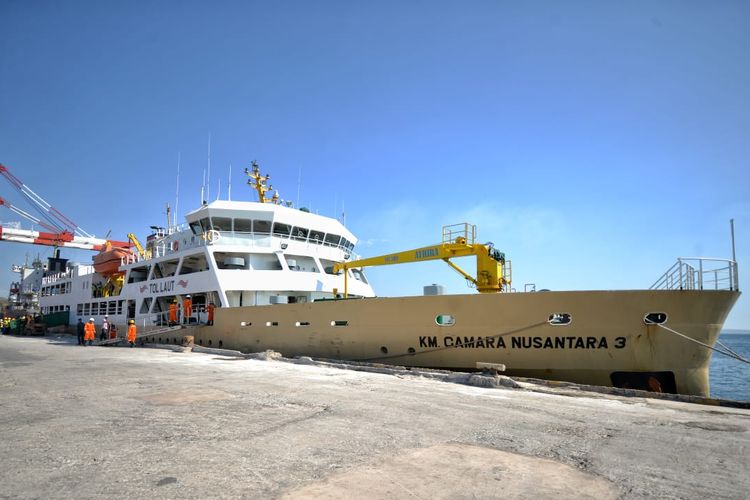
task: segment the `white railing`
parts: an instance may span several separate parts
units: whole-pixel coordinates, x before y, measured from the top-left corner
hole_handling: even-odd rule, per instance
[[[649,289],[712,290],[728,290],[735,291],[739,290],[738,272],[737,263],[731,259],[708,258],[695,257],[691,258],[681,258],[677,259],[676,263],[668,270],[652,285]]]

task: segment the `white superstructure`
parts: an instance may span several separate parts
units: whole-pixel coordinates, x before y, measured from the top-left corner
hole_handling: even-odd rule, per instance
[[[79,318],[95,317],[97,324],[104,315],[117,324],[132,318],[139,324],[149,325],[166,322],[171,301],[181,304],[185,296],[190,295],[194,307],[190,322],[205,322],[207,304],[223,307],[311,302],[317,299],[333,298],[344,288],[343,275],[332,274],[333,264],[352,259],[356,237],[337,220],[300,210],[270,203],[216,200],[189,213],[183,226],[157,230],[148,238],[144,257],[134,253],[123,259],[119,272],[124,273],[121,283],[96,273],[93,266],[80,265],[44,278],[40,303],[43,312],[70,309],[72,325]],[[349,296],[372,297],[374,293],[361,271],[349,269]]]

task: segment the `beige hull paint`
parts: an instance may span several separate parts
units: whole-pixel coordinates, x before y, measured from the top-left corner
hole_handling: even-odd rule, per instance
[[[288,357],[301,356],[367,361],[407,366],[469,370],[476,369],[476,362],[502,363],[507,367],[506,374],[599,385],[612,385],[611,372],[674,372],[678,393],[708,396],[708,369],[711,351],[659,327],[644,325],[643,318],[648,312],[667,312],[667,326],[694,339],[713,346],[725,320],[739,293],[730,291],[697,291],[649,290],[645,291],[580,291],[358,299],[217,309],[214,326],[203,327],[196,332],[196,343],[251,352],[273,349]],[[552,313],[570,313],[573,322],[566,326],[552,326],[547,321]],[[456,320],[453,326],[438,326],[435,319],[437,315],[450,315]],[[346,326],[331,326],[336,321],[347,322]]]

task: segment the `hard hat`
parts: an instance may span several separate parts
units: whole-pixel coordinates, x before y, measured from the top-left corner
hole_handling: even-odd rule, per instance
[[[129,324],[134,324],[134,320],[132,318],[130,321],[129,319]]]
[[[93,317],[91,318],[89,318],[89,322],[94,322],[95,321]]]
[[[187,294],[186,297],[189,298],[191,297],[190,294]]]

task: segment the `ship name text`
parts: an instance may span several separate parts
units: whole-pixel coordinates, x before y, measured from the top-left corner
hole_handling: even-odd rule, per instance
[[[513,336],[509,337],[495,336],[484,337],[464,336],[446,336],[440,339],[436,336],[419,336],[419,347],[426,348],[451,347],[456,348],[481,348],[490,349],[494,348],[529,349],[607,349],[611,346],[617,349],[625,348],[626,344],[626,337],[616,337],[613,341],[603,337],[558,336],[554,337],[528,336]]]
[[[175,280],[166,281],[157,283],[149,283],[148,288],[149,293],[154,294],[174,291],[175,285]],[[144,292],[144,287],[141,287],[141,291]]]

